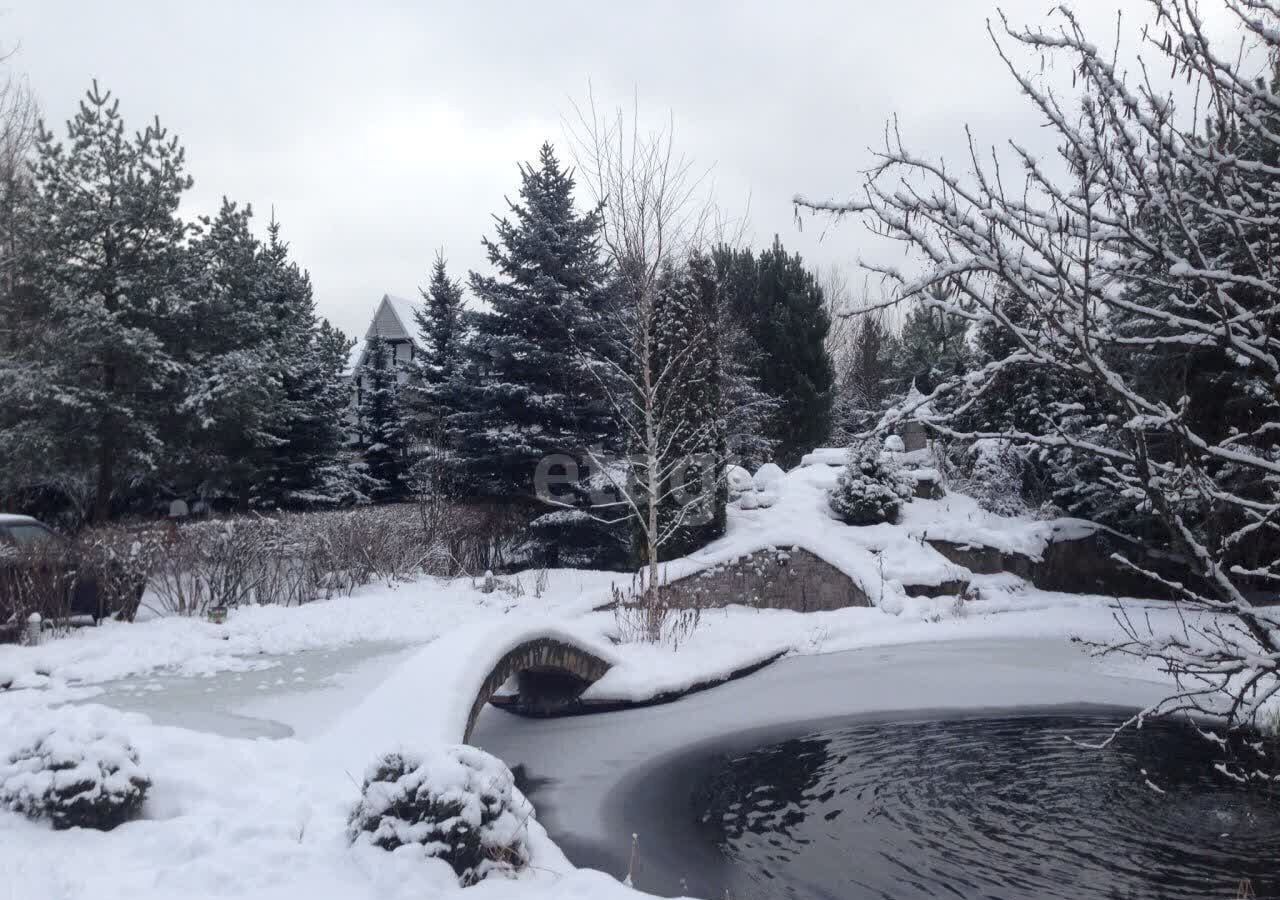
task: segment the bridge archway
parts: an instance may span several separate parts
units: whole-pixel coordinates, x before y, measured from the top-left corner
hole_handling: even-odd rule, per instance
[[[521,643],[505,653],[493,667],[482,683],[469,714],[463,741],[468,743],[481,710],[513,676],[517,678],[518,692],[513,699],[502,703],[502,707],[521,714],[535,716],[554,715],[575,704],[586,688],[600,679],[611,667],[610,663],[585,649],[554,638],[538,638]]]

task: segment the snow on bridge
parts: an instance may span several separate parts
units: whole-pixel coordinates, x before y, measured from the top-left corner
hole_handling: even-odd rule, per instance
[[[315,748],[322,759],[342,765],[355,777],[379,756],[397,749],[466,742],[484,705],[514,676],[520,693],[512,705],[519,711],[546,714],[567,706],[615,665],[614,649],[599,638],[558,625],[505,623],[466,626],[451,630],[413,656],[320,739]]]

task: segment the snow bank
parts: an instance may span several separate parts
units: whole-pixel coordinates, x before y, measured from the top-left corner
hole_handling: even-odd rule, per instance
[[[621,900],[637,896],[605,874],[573,869],[536,820],[527,820],[530,869],[516,880],[493,879],[463,892],[449,864],[408,849],[391,853],[368,846],[350,846],[346,822],[359,788],[345,773],[313,766],[309,746],[294,740],[245,740],[152,725],[144,717],[127,716],[99,707],[30,711],[17,714],[0,702],[0,733],[6,746],[13,727],[37,727],[69,717],[120,729],[137,749],[154,783],[139,818],[106,833],[80,829],[58,832],[17,815],[0,812],[0,883],[11,897],[24,899],[87,898],[94,900],[222,900],[230,896],[262,900],[419,900],[423,897],[456,897],[474,900]]]
[[[605,597],[618,574],[566,569],[548,571],[547,587],[541,597],[533,597],[533,573],[504,579],[513,588],[518,579],[523,596],[502,592],[484,594],[466,578],[451,579],[425,578],[411,583],[365,587],[351,596],[316,602],[299,607],[251,606],[232,610],[223,626],[195,618],[165,617],[137,623],[104,622],[99,628],[84,628],[35,648],[0,644],[0,687],[24,688],[66,684],[98,684],[145,672],[161,671],[184,676],[204,676],[223,671],[247,671],[267,665],[260,657],[342,646],[356,642],[425,643],[456,626],[478,621],[495,621],[511,613],[529,612],[569,616],[588,611]]]
[[[823,466],[841,467],[846,464],[848,457],[848,448],[818,448],[813,451],[804,455],[800,463],[800,467]]]
[[[1080,519],[1041,520],[1027,516],[1007,517],[983,510],[973,498],[960,494],[950,493],[939,500],[916,500],[904,507],[898,525],[910,535],[921,540],[941,540],[968,545],[992,547],[1004,553],[1018,554],[1039,560],[1050,542],[1083,539],[1100,530],[1096,524]]]

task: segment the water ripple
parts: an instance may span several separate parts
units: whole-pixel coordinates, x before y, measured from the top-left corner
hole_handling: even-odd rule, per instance
[[[1234,897],[1241,879],[1249,879],[1258,897],[1280,897],[1280,802],[1242,790],[1212,774],[1205,746],[1174,724],[1161,724],[1124,738],[1107,751],[1082,750],[1064,738],[1094,739],[1112,723],[1100,718],[1046,716],[858,724],[787,740],[725,760],[704,779],[695,800],[700,826],[734,863],[733,897],[955,898],[1002,900],[1037,898],[1153,898],[1179,900]],[[1145,785],[1148,777],[1166,793],[1158,793]]]

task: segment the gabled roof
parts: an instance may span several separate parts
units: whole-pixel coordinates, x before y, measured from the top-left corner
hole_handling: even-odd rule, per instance
[[[413,301],[388,294],[384,294],[376,310],[366,334],[366,339],[377,336],[390,340],[401,340],[408,339],[418,343],[418,332],[414,312],[415,305]]]
[[[421,349],[422,344],[415,317],[415,301],[384,293],[375,310],[372,319],[363,339],[352,348],[344,375],[349,377],[363,364],[364,360],[367,340],[375,336],[392,341],[410,340]]]

